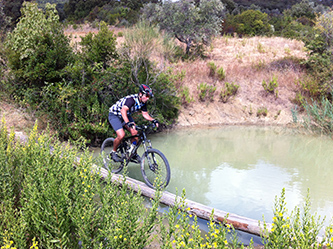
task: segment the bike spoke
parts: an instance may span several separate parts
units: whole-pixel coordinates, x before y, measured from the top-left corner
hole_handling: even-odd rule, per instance
[[[170,171],[168,163],[165,157],[161,154],[155,152],[149,151],[151,152],[146,153],[141,164],[141,168],[144,179],[149,187],[154,187],[156,184],[165,187],[168,183],[170,179]]]

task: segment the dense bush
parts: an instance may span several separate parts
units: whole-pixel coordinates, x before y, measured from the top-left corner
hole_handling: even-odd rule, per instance
[[[150,237],[153,227],[157,222],[158,196],[150,209],[146,209],[140,193],[136,194],[127,190],[126,185],[120,189],[107,178],[103,183],[98,171],[90,172],[93,161],[89,152],[80,153],[80,160],[77,160],[78,150],[74,148],[64,147],[47,134],[37,135],[37,125],[32,132],[28,141],[24,144],[14,141],[14,134],[7,136],[7,128],[2,122],[0,132],[0,245],[7,246],[11,244],[17,248],[30,248],[34,244],[40,248],[106,248],[110,247],[119,248],[143,248],[150,243]]]
[[[44,13],[38,10],[37,4],[25,2],[21,10],[23,15],[13,32],[9,33],[6,41],[8,52],[9,65],[17,80],[18,87],[24,90],[28,87],[35,88],[39,88],[49,83],[56,82],[62,78],[63,70],[71,60],[72,50],[69,44],[69,39],[64,35],[62,26],[59,22],[59,18],[56,10],[54,6],[48,4]]]
[[[20,104],[48,119],[53,129],[57,130],[61,139],[82,140],[92,144],[100,144],[104,138],[113,134],[107,119],[109,107],[122,97],[138,92],[138,86],[143,83],[149,84],[155,93],[156,98],[151,100],[150,113],[165,125],[171,124],[178,114],[179,102],[173,82],[173,76],[171,71],[159,71],[155,64],[141,54],[134,56],[125,56],[125,51],[134,51],[138,43],[126,43],[126,49],[122,49],[122,57],[116,49],[116,38],[104,22],[99,24],[99,32],[95,34],[90,33],[80,41],[80,49],[75,52],[69,45],[69,40],[64,34],[55,12],[54,6],[48,6],[45,13],[37,10],[36,4],[25,3],[23,11],[23,16],[16,29],[8,35],[7,46],[11,70],[16,79],[12,92],[15,99],[19,100]],[[146,33],[139,33],[138,40],[145,37]],[[149,49],[154,48],[151,43]]]
[[[229,28],[234,27],[234,31],[241,35],[247,35],[251,36],[258,35],[269,35],[273,33],[272,27],[271,26],[268,21],[268,15],[259,11],[260,10],[246,10],[240,14],[232,16],[233,15],[229,15],[226,24]]]

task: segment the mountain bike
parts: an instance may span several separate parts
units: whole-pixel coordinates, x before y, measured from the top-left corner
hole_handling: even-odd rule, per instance
[[[167,159],[164,154],[160,151],[156,149],[152,148],[152,144],[150,140],[147,139],[147,133],[155,128],[155,124],[150,124],[148,125],[136,126],[137,131],[138,129],[138,134],[134,136],[128,136],[123,139],[116,152],[121,161],[117,162],[113,161],[110,154],[113,148],[114,138],[108,138],[103,141],[101,148],[101,153],[103,160],[104,167],[109,171],[113,173],[118,173],[126,166],[131,162],[136,163],[141,165],[141,172],[145,182],[150,188],[155,188],[156,183],[154,182],[158,179],[158,183],[164,188],[169,184],[170,178],[170,167]],[[137,154],[137,150],[143,144],[144,153],[138,161]],[[134,148],[135,149],[130,150],[132,143],[132,139],[138,136],[138,141]]]

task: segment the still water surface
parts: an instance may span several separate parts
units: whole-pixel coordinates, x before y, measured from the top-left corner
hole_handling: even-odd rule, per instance
[[[289,213],[297,206],[301,206],[309,188],[310,192],[312,211],[326,217],[328,223],[331,219],[333,212],[333,140],[325,137],[301,135],[294,131],[279,127],[260,127],[229,126],[204,129],[187,129],[151,135],[150,138],[154,147],[163,152],[168,159],[171,167],[171,181],[166,191],[176,194],[177,190],[181,193],[182,189],[186,189],[186,198],[221,210],[261,221],[264,214],[266,222],[271,222],[273,215],[273,209],[275,196],[280,196],[283,187],[286,191],[286,200]],[[129,176],[139,180],[143,180],[138,165],[130,165],[129,170]]]

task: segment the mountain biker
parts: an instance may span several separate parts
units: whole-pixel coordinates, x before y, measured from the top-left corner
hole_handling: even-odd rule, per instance
[[[118,147],[122,140],[125,136],[125,132],[123,128],[126,128],[131,134],[133,136],[137,135],[138,132],[135,128],[135,124],[131,114],[138,111],[141,111],[142,115],[145,119],[154,123],[158,128],[158,121],[150,116],[147,110],[147,102],[149,98],[153,98],[153,94],[152,89],[148,86],[144,84],[139,86],[139,93],[126,96],[117,101],[114,105],[111,106],[109,110],[109,116],[108,118],[111,125],[115,131],[117,136],[114,141],[113,145],[113,149],[111,155],[112,160],[116,162],[122,161],[116,153]],[[132,157],[140,162],[141,158],[137,154]],[[137,143],[138,138],[134,138],[132,141],[133,145]]]

